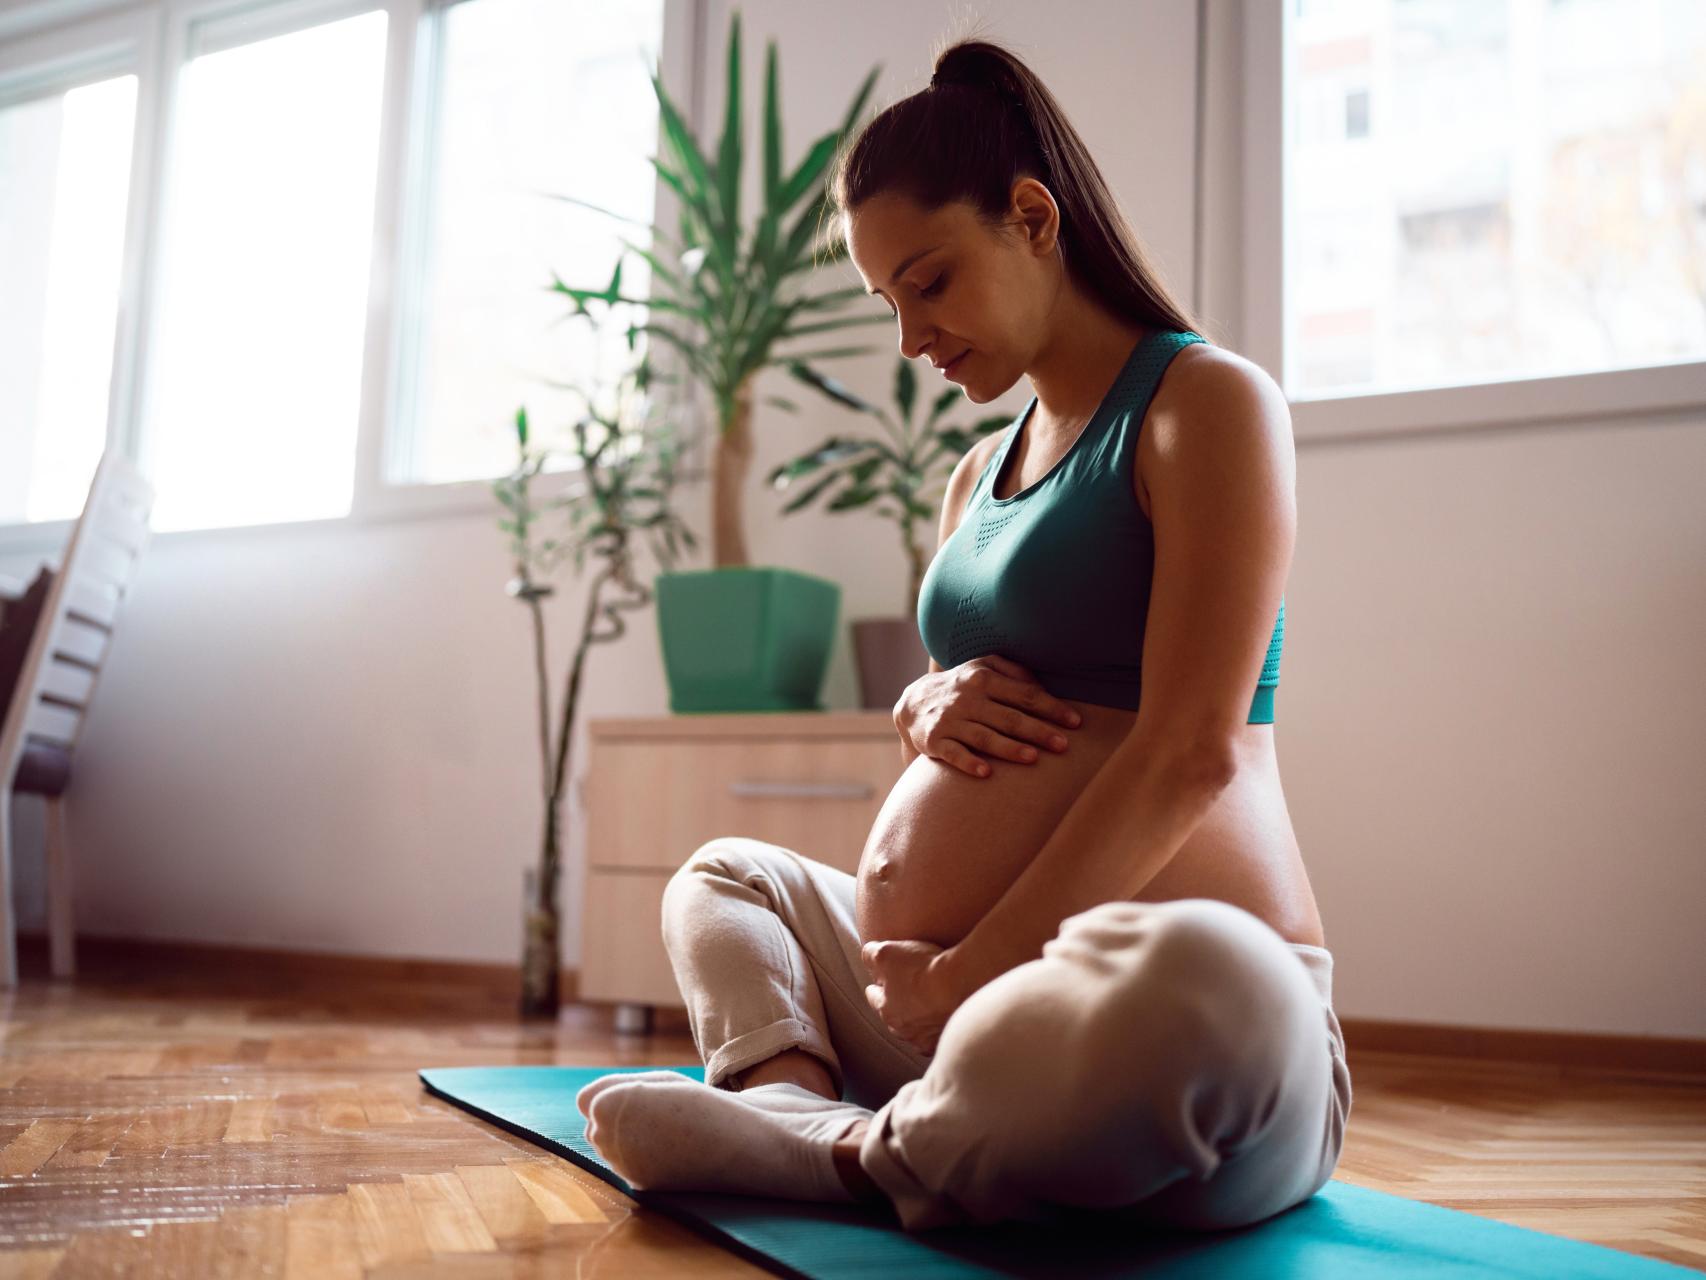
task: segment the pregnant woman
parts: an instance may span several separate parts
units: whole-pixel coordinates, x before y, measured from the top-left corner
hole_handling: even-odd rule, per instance
[[[1351,1098],[1321,925],[1280,785],[1272,723],[1295,527],[1294,454],[1285,398],[1259,367],[1202,339],[1158,279],[1057,102],[1019,59],[991,42],[962,41],[939,57],[930,87],[879,114],[838,163],[832,192],[851,258],[869,291],[893,308],[905,357],[924,356],[980,404],[1028,376],[1036,393],[1014,425],[968,450],[946,485],[938,551],[922,584],[918,621],[932,661],[894,708],[907,765],[870,830],[855,877],[798,852],[735,835],[710,841],[689,858],[665,890],[662,930],[706,1070],[703,1084],[671,1071],[605,1076],[580,1092],[590,1140],[632,1185],[891,1204],[905,1228],[1110,1211],[1193,1229],[1251,1224],[1308,1198],[1333,1172]]]

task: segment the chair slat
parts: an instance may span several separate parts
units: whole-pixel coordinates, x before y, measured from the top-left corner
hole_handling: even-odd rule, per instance
[[[68,584],[67,612],[86,622],[97,625],[102,629],[110,631],[115,624],[123,592],[111,584],[84,580]]]
[[[52,661],[47,666],[41,677],[39,688],[41,694],[83,708],[87,708],[95,681],[95,673],[86,668],[61,661]]]
[[[99,581],[123,588],[129,582],[134,557],[128,550],[104,538],[94,537],[86,540],[77,549],[76,554],[80,564],[73,568],[74,577],[85,574]]]
[[[133,470],[115,472],[112,478],[112,491],[123,499],[127,505],[144,513],[151,509],[154,497],[153,491],[144,478]]]
[[[147,537],[147,527],[134,508],[122,501],[118,495],[110,495],[101,509],[92,515],[91,529],[134,554],[140,552]]]
[[[68,616],[63,621],[54,639],[52,650],[54,654],[68,656],[93,669],[99,669],[103,661],[107,642],[107,633]]]
[[[75,741],[77,728],[81,718],[80,711],[53,704],[37,701],[30,709],[25,725],[25,734],[59,744],[69,749]]]

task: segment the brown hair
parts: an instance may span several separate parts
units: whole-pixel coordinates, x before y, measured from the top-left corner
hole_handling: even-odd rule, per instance
[[[827,188],[836,212],[849,213],[878,192],[898,192],[931,212],[955,200],[970,204],[987,227],[998,228],[1010,211],[1012,185],[1027,175],[1045,184],[1059,205],[1062,255],[1071,278],[1115,314],[1152,328],[1198,331],[1188,311],[1174,299],[1118,205],[1086,147],[1052,94],[1017,56],[991,41],[965,38],[937,55],[931,85],[881,111],[839,156]],[[834,236],[845,237],[844,220],[837,218]]]

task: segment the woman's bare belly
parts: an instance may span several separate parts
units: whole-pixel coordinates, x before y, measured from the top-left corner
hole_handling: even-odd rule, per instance
[[[1063,753],[1039,746],[1037,759],[1027,764],[986,756],[992,774],[980,779],[923,754],[912,761],[890,792],[867,837],[858,868],[856,913],[861,939],[924,939],[945,947],[958,943],[1001,897],[1039,851],[1083,789],[1131,729],[1135,711],[1066,699],[1084,718],[1080,727],[1061,729],[1069,744]],[[1251,910],[1289,941],[1322,946],[1321,924],[1281,789],[1271,725],[1245,725],[1239,740],[1240,761],[1235,780],[1166,866],[1134,898],[1145,902],[1208,896]]]

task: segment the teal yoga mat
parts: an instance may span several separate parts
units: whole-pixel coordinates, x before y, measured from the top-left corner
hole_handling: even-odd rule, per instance
[[[1352,1277],[1362,1279],[1502,1277],[1512,1280],[1676,1280],[1694,1274],[1679,1267],[1333,1181],[1308,1202],[1252,1228],[1212,1234],[1164,1233],[1088,1215],[1065,1224],[1006,1223],[991,1227],[957,1226],[907,1233],[887,1206],[828,1204],[695,1192],[633,1191],[584,1138],[584,1119],[574,1103],[580,1087],[609,1073],[669,1069],[703,1081],[701,1065],[667,1067],[518,1067],[428,1068],[418,1072],[429,1092],[572,1161],[653,1210],[689,1225],[732,1251],[782,1275],[817,1280],[929,1280],[1000,1276],[1084,1280],[1264,1277]]]

